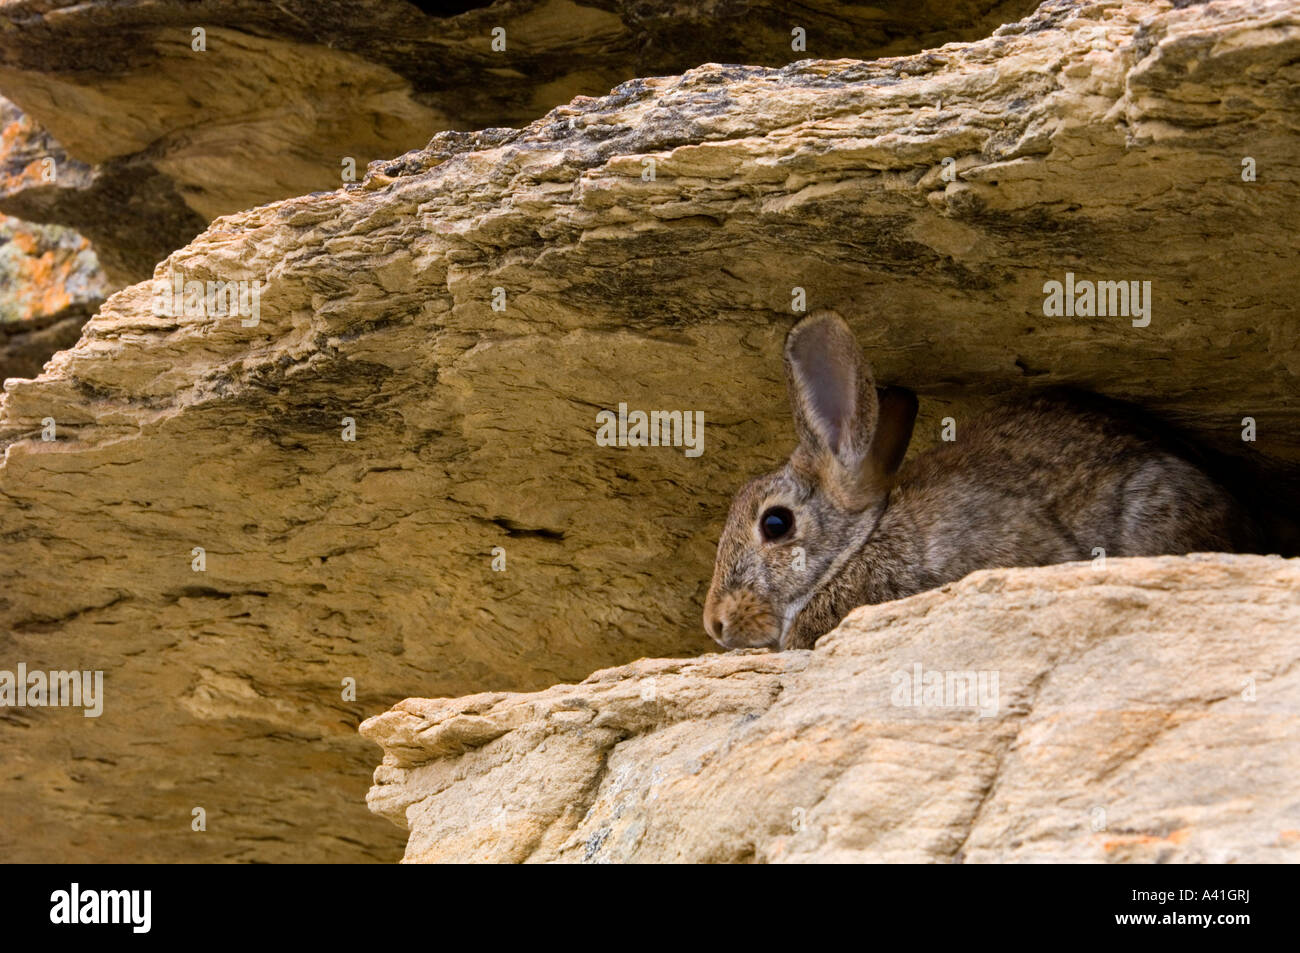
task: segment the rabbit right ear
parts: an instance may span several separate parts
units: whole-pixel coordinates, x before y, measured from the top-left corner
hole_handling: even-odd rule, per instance
[[[869,456],[880,483],[892,487],[894,477],[902,463],[911,438],[919,404],[914,393],[904,388],[891,386],[878,389],[878,407],[877,424]]]
[[[869,369],[865,365],[851,330],[839,315],[831,311],[817,311],[800,321],[788,334],[785,346],[785,368],[795,424],[800,441],[799,456],[823,477],[823,482],[843,506],[856,509],[868,505],[869,488],[862,485],[878,414],[878,395]]]

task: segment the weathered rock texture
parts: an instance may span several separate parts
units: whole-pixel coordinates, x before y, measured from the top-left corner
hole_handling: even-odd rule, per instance
[[[54,351],[74,345],[79,339],[83,325],[107,294],[106,280],[85,237],[60,226],[36,225],[0,215],[0,378],[36,376]]]
[[[369,799],[372,809],[411,831],[405,861],[724,862],[1295,862],[1300,859],[1300,638],[1300,560],[1220,555],[1110,561],[1103,570],[1088,564],[980,572],[941,590],[854,612],[812,652],[739,652],[684,661],[645,660],[536,694],[484,693],[458,699],[410,699],[362,725],[362,733],[385,748]],[[980,696],[910,694],[918,664],[922,673],[978,673]]]
[[[977,397],[1069,382],[1142,403],[1277,480],[1300,462],[1295,406],[1300,281],[1289,225],[1300,216],[1295,98],[1300,79],[1300,11],[1281,1],[1171,7],[1164,3],[1051,4],[987,41],[882,62],[809,62],[781,69],[707,66],[678,77],[631,81],[601,99],[579,99],[522,130],[438,135],[428,149],[373,166],[365,184],[227,216],[157,268],[159,280],[264,280],[257,325],[215,315],[154,316],[149,283],[118,292],[38,380],[8,382],[0,409],[0,620],[3,656],[39,667],[106,669],[106,712],[88,728],[78,712],[11,709],[0,722],[0,851],[10,858],[331,860],[397,856],[397,832],[360,808],[372,753],[354,726],[403,697],[537,689],[643,656],[694,655],[709,648],[697,620],[728,495],[745,477],[782,459],[792,444],[778,358],[794,286],[848,316],[884,381],[915,387],[923,398],[917,445],[934,441],[942,416],[963,420]],[[1044,317],[1043,283],[1066,275],[1152,281],[1154,301],[1149,327],[1122,317]],[[700,409],[706,417],[705,449],[597,447],[595,413],[624,401],[633,409]],[[190,833],[192,807],[208,809],[208,832]],[[58,420],[58,441],[38,439],[44,417]],[[1242,156],[1256,160],[1258,181],[1242,181]],[[1242,442],[1242,417],[1256,420],[1258,440]],[[341,700],[342,680],[356,679],[356,700]],[[355,420],[357,440],[342,441],[343,417]],[[192,571],[195,547],[206,550],[206,572]]]
[[[93,240],[105,278],[113,290],[148,276],[155,264],[202,229],[207,220],[183,204],[170,184],[140,158],[91,166],[70,156],[48,131],[6,99],[0,98],[0,212],[32,222],[73,229]],[[51,109],[69,106],[61,99],[56,99]],[[74,121],[80,107],[72,106]],[[0,18],[7,8],[0,3]]]
[[[61,225],[44,225],[13,218],[2,213],[20,208],[43,220],[51,220],[43,208],[24,201],[9,201],[18,195],[32,196],[43,194],[63,176],[65,186],[82,180],[89,171],[67,160],[50,138],[8,101],[0,97],[0,378],[36,376],[54,351],[73,345],[79,339],[82,326],[109,292],[109,281],[85,237]]]
[[[72,307],[95,308],[106,296],[105,280],[86,239],[70,230],[54,226],[36,225],[0,215],[0,307],[0,325],[28,321],[64,311]]]
[[[423,145],[438,130],[522,125],[578,94],[598,95],[634,76],[676,73],[709,61],[780,65],[809,57],[868,57],[911,52],[953,40],[975,39],[1033,9],[1033,0],[881,0],[868,6],[834,0],[811,0],[792,12],[779,0],[694,2],[690,0],[550,0],[412,4],[396,0],[150,0],[6,0],[0,3],[0,89],[41,125],[47,154],[72,157],[61,185],[0,189],[0,212],[76,227],[92,239],[117,283],[146,279],[156,262],[191,239],[211,218],[273,200],[340,185],[346,156],[358,166]],[[805,29],[803,52],[792,50],[794,27]],[[193,29],[205,29],[205,51],[194,51]],[[505,29],[506,49],[492,48],[495,28]]]

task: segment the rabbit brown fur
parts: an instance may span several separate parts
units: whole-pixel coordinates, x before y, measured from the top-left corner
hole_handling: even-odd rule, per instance
[[[1252,544],[1257,531],[1233,498],[1185,456],[1124,417],[1039,396],[962,423],[956,439],[919,455],[901,467],[918,407],[914,395],[899,388],[878,389],[849,328],[836,313],[822,310],[800,321],[786,338],[785,364],[799,445],[784,468],[750,481],[735,497],[721,538],[704,614],[706,632],[724,647],[809,648],[855,607],[904,597],[954,581],[979,568],[1034,566],[1094,558],[1097,548],[1114,557],[1241,549]]]

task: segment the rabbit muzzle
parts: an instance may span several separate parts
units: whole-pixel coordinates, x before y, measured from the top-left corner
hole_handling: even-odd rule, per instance
[[[747,588],[720,592],[711,589],[706,600],[704,614],[704,626],[710,637],[723,649],[752,648],[778,648],[782,630],[781,618],[762,597]]]

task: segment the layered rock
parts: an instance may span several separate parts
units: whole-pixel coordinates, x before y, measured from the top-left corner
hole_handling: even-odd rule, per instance
[[[8,381],[1,406],[0,649],[33,667],[105,669],[107,702],[91,730],[75,711],[8,710],[0,720],[2,852],[13,859],[337,860],[397,857],[399,832],[360,808],[373,753],[354,726],[403,697],[540,689],[644,656],[695,655],[709,647],[697,620],[728,495],[742,480],[782,459],[791,445],[779,350],[796,294],[848,315],[882,379],[921,393],[917,446],[937,440],[945,416],[960,424],[980,399],[1067,382],[1140,403],[1280,485],[1300,460],[1294,403],[1299,280],[1288,230],[1298,211],[1293,92],[1300,77],[1300,14],[1279,2],[1052,4],[987,40],[879,62],[807,62],[781,69],[709,66],[577,99],[524,129],[439,134],[427,148],[372,167],[363,184],[228,215],[157,267],[158,280],[258,284],[257,318],[198,310],[155,314],[156,287],[141,283],[112,296],[78,342],[34,381]],[[628,407],[704,412],[704,452],[596,445],[596,412]],[[1044,284],[1067,277],[1152,282],[1151,316],[1044,315]],[[190,831],[193,808],[206,808],[207,831]]]
[[[738,652],[683,661],[645,660],[536,694],[484,693],[458,699],[408,699],[360,729],[385,749],[369,799],[372,809],[410,831],[406,862],[1296,862],[1300,857],[1300,812],[1294,789],[1300,770],[1300,560],[1216,555],[979,572],[937,591],[854,612],[812,652]]]
[[[505,0],[495,3],[413,4],[395,0],[235,0],[124,2],[65,0],[10,0],[0,5],[0,89],[53,134],[47,153],[73,156],[62,186],[0,191],[0,212],[77,228],[93,240],[116,283],[143,280],[166,254],[186,243],[213,217],[285,197],[339,186],[352,168],[423,145],[436,130],[522,125],[579,94],[598,95],[635,76],[676,73],[710,60],[780,65],[808,57],[868,57],[914,51],[953,40],[975,39],[1033,9],[1033,0],[963,0],[953,3],[883,0],[866,7],[837,0],[812,0],[793,12],[774,0],[747,2]]]

